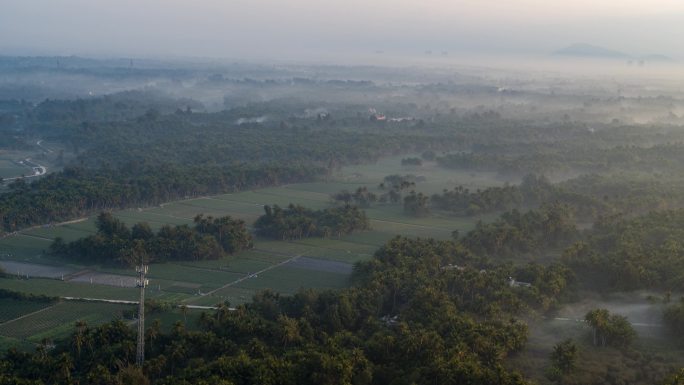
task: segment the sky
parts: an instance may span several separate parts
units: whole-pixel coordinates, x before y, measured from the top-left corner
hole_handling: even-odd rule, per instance
[[[659,53],[684,59],[684,1],[678,0],[195,0],[0,0],[0,54],[20,54],[134,56],[160,57],[165,56],[234,58],[306,59],[329,55],[359,55],[377,52],[421,55],[427,51],[482,54],[546,54],[574,43],[589,43],[636,55]]]

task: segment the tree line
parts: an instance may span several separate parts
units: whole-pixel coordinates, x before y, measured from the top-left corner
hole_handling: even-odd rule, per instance
[[[348,205],[320,210],[311,210],[299,205],[290,204],[287,208],[282,208],[277,205],[269,206],[264,206],[265,213],[256,220],[254,228],[257,235],[276,239],[287,240],[299,239],[309,237],[327,237],[344,235],[355,231],[366,230],[370,228],[370,223],[364,211],[355,206]]]
[[[143,260],[147,263],[177,260],[194,260],[217,259],[252,247],[252,238],[243,221],[233,219],[229,216],[216,218],[199,215],[194,218],[194,226],[183,225],[175,226],[164,225],[155,233],[146,222],[136,223],[130,230],[125,224],[108,212],[103,212],[96,219],[97,234],[68,243],[57,237],[50,246],[49,253],[67,259],[72,259],[85,263],[99,263],[112,265],[131,266],[138,264]]]

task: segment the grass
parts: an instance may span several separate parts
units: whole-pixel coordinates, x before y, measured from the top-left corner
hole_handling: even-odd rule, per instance
[[[35,349],[35,345],[31,342],[14,338],[7,337],[0,335],[0,351],[4,352],[11,348],[15,348],[21,351],[31,352]]]
[[[268,289],[285,294],[292,294],[303,288],[313,287],[322,288],[342,288],[348,286],[349,282],[349,276],[345,274],[341,274],[319,271],[313,274],[311,270],[292,268],[285,266],[281,266],[258,275],[258,276],[245,280],[236,285],[236,287],[255,290]],[[221,290],[217,294],[221,295]]]
[[[92,326],[108,322],[113,318],[120,318],[123,311],[133,309],[131,305],[100,303],[90,303],[75,301],[64,301],[16,321],[10,321],[0,325],[0,335],[16,339],[26,339],[32,342],[36,343],[45,338],[54,339],[64,337],[73,331],[73,326],[76,321],[81,320],[85,321]]]
[[[1,324],[25,315],[45,308],[53,305],[52,303],[35,301],[21,300],[6,298],[0,298],[0,324]]]
[[[53,240],[59,236],[67,242],[69,242],[95,234],[95,230],[94,226],[87,230],[78,228],[74,228],[69,225],[58,226],[38,228],[25,233],[33,237],[41,238]],[[49,247],[49,242],[45,244]]]
[[[0,257],[4,259],[27,261],[33,261],[40,260],[42,257],[43,251],[49,247],[51,241],[20,234],[19,235],[11,236],[0,240]],[[31,230],[26,233],[30,233],[34,230]]]
[[[52,296],[69,297],[83,297],[122,300],[137,300],[138,296],[138,291],[134,288],[124,288],[113,286],[108,286],[85,283],[66,282],[53,279],[46,279],[34,278],[30,279],[0,278],[0,288],[31,294]]]
[[[252,298],[258,290],[232,286],[222,290],[218,293],[206,296],[194,298],[188,302],[194,305],[211,306],[228,301],[232,306],[250,302]]]
[[[22,160],[28,157],[33,158],[35,154],[35,151],[14,150],[0,149],[0,178],[11,178],[18,177],[22,175],[28,176],[33,174],[33,168],[19,164],[18,161]],[[46,164],[46,162],[37,161],[41,164]]]

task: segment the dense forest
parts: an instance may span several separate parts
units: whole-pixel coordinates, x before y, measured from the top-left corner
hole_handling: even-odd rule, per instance
[[[479,254],[495,257],[501,257],[520,256],[531,253],[539,253],[549,248],[560,247],[569,243],[579,235],[571,211],[567,206],[560,204],[555,204],[522,213],[515,209],[503,214],[496,221],[489,223],[478,222],[475,229],[464,236],[460,241],[463,245]]]
[[[684,210],[655,212],[632,219],[624,219],[617,217],[607,217],[597,222],[587,238],[573,245],[565,251],[562,257],[564,263],[581,272],[586,281],[599,289],[607,290],[628,289],[626,290],[645,289],[683,290],[684,286],[684,253],[681,244],[684,227]]]

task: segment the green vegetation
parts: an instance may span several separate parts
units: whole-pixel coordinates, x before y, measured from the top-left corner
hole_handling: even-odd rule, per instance
[[[150,68],[63,58],[65,69],[48,59],[0,57],[0,69],[26,73],[26,86],[11,88],[0,78],[0,177],[13,177],[37,164],[48,167],[48,175],[5,181],[0,188],[0,263],[8,272],[0,275],[0,348],[16,347],[0,353],[0,383],[203,384],[613,384],[659,384],[675,374],[681,365],[682,304],[671,300],[683,291],[684,170],[681,90],[671,79],[659,84],[588,79],[569,82],[560,75],[538,75],[545,80],[508,73],[376,68],[229,65]],[[133,268],[141,259],[149,262],[147,361],[141,369],[132,365],[135,350],[134,305],[103,302],[108,299],[138,300]],[[147,89],[78,99],[84,90],[100,95],[107,84]],[[33,78],[48,82],[58,74],[78,77],[79,81],[32,87]],[[625,305],[614,299],[624,289],[633,301]],[[213,306],[203,311],[191,305]]]
[[[345,234],[349,234],[357,230],[365,230],[369,228],[369,221],[364,212],[355,206],[338,207],[317,211],[313,211],[300,206],[290,205],[284,210],[277,205],[264,207],[265,214],[257,219],[254,225],[256,233],[261,236],[284,240],[289,240],[305,238],[313,236],[326,237],[335,236],[339,237]]]
[[[366,208],[370,207],[372,203],[376,202],[378,199],[377,195],[369,191],[367,187],[359,187],[353,194],[346,190],[342,190],[342,191],[333,195],[332,199],[338,202],[342,202],[347,205],[353,203],[358,206],[362,208]]]
[[[578,354],[578,347],[572,339],[567,339],[554,346],[550,359],[551,359],[551,367],[547,376],[553,381],[562,383],[563,377],[571,373],[576,369]]]
[[[587,313],[585,317],[586,322],[590,325],[593,331],[593,342],[595,346],[602,346],[625,347],[630,345],[636,337],[636,333],[625,317],[619,315],[611,314],[605,309],[594,309]]]
[[[124,223],[110,213],[102,212],[97,219],[97,234],[67,244],[60,238],[56,238],[50,249],[51,254],[66,259],[72,258],[87,263],[106,263],[124,266],[133,266],[143,260],[154,262],[162,262],[176,260],[218,259],[227,254],[232,254],[252,247],[252,241],[243,221],[235,220],[228,216],[220,218],[198,216],[194,218],[195,227],[191,229],[186,225],[172,227],[164,225],[155,235],[147,222],[142,222],[135,225],[129,230]]]
[[[664,312],[663,318],[668,329],[669,333],[672,337],[676,339],[677,343],[684,347],[684,301],[679,302],[681,303],[674,304],[667,307]]]
[[[572,214],[568,207],[564,205],[557,204],[550,206],[546,206],[538,210],[531,210],[525,213],[521,213],[516,210],[504,213],[498,220],[488,224],[478,223],[475,229],[459,241],[468,248],[476,252],[493,257],[502,257],[514,255],[519,256],[570,243],[578,234]]]
[[[484,274],[473,268],[444,270],[442,266],[470,261],[467,251],[449,242],[422,241],[397,238],[377,252],[374,259],[358,266],[353,279],[356,284],[353,288],[339,291],[302,291],[291,297],[284,297],[268,291],[257,294],[251,304],[240,306],[232,313],[224,305],[214,314],[200,317],[200,331],[188,331],[180,323],[168,333],[161,333],[155,323],[147,332],[149,352],[145,372],[153,381],[168,384],[219,379],[248,383],[271,381],[287,384],[351,383],[384,383],[398,373],[419,383],[436,380],[446,384],[473,381],[482,384],[525,384],[519,374],[501,370],[504,357],[523,348],[527,327],[513,318],[525,307],[538,308],[544,295],[553,295],[541,290],[538,297],[509,286],[505,277],[510,271],[494,269]],[[119,321],[97,328],[91,328],[83,324],[57,349],[44,357],[43,361],[36,361],[33,354],[12,352],[6,356],[2,375],[22,378],[38,373],[42,381],[70,381],[93,376],[100,378],[115,377],[121,373],[112,358],[130,360],[134,351],[127,350],[135,337],[130,328]],[[73,367],[56,371],[34,370],[44,365],[56,365],[67,358]],[[202,354],[204,363],[191,364],[193,354]],[[464,293],[460,288],[471,288],[471,293]],[[400,346],[416,346],[409,351]],[[85,348],[90,354],[80,354]],[[542,267],[538,273],[547,274]],[[107,362],[112,365],[95,365]]]
[[[127,305],[100,303],[86,303],[74,301],[64,301],[43,310],[34,312],[22,319],[8,321],[0,325],[0,335],[18,339],[27,339],[34,343],[39,343],[43,338],[56,339],[70,335],[76,321],[84,321],[94,325],[106,323],[115,318],[122,318],[123,311],[131,309],[132,305]]]
[[[684,228],[684,210],[661,211],[630,219],[615,217],[604,218],[596,223],[588,238],[575,244],[564,252],[562,261],[580,273],[588,286],[601,290],[609,290],[653,288],[668,290],[681,290],[684,286],[684,259],[681,244]]]

